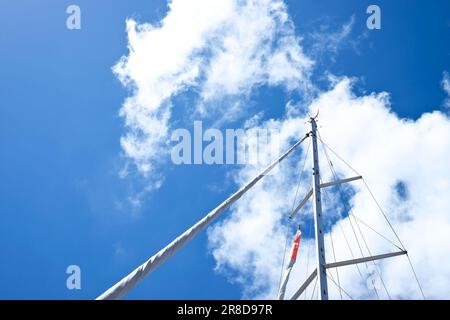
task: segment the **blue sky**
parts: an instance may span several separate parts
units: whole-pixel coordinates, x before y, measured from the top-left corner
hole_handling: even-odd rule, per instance
[[[166,244],[222,201],[236,186],[227,174],[228,166],[174,166],[169,162],[159,169],[166,176],[160,189],[146,194],[139,208],[134,208],[126,201],[130,196],[139,192],[146,181],[136,173],[122,180],[118,175],[125,162],[119,140],[125,130],[119,110],[129,91],[123,87],[111,70],[120,57],[128,53],[125,20],[132,17],[139,22],[155,23],[167,14],[166,1],[21,1],[3,1],[0,5],[0,51],[1,55],[0,98],[0,145],[1,149],[0,170],[0,299],[89,299],[94,298]],[[441,109],[446,96],[441,87],[443,72],[450,69],[450,3],[446,1],[375,1],[382,9],[382,29],[371,31],[366,28],[366,8],[372,1],[303,1],[285,1],[297,32],[304,38],[302,44],[306,54],[314,58],[312,34],[318,30],[333,31],[354,19],[350,35],[333,53],[327,52],[317,59],[312,78],[321,89],[327,89],[324,73],[359,78],[355,91],[362,93],[389,91],[393,111],[401,117],[416,119],[424,112]],[[215,262],[208,249],[207,235],[203,233],[139,285],[127,298],[148,299],[193,298],[241,298],[242,288],[214,270]],[[288,100],[296,95],[275,87],[263,86],[251,94],[252,112],[264,110],[264,118],[280,117]],[[70,264],[80,265],[82,274],[82,290],[67,290],[65,269]],[[66,29],[66,7],[73,3],[79,5],[82,13],[82,30]],[[195,95],[189,91],[172,100],[176,104],[191,104]],[[174,116],[180,123],[187,120],[175,110]],[[230,127],[242,127],[242,119],[233,123]]]

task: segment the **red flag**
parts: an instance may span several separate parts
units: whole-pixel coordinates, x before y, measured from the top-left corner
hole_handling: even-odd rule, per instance
[[[299,247],[301,239],[301,233],[300,228],[299,228],[296,233],[294,238],[294,242],[292,248],[290,262],[292,265],[295,263]]]
[[[295,264],[301,238],[301,236],[300,225],[294,237],[293,247],[292,245],[290,260],[286,268],[286,270],[280,286],[278,297],[279,300],[283,300],[284,298],[285,293],[290,274],[292,270],[294,264]]]

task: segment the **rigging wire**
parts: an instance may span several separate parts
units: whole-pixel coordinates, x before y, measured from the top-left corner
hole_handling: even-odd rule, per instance
[[[354,300],[352,296],[349,294],[332,279],[332,276],[331,278],[328,274],[327,276],[335,285],[336,286],[340,289],[338,290],[342,290],[351,300]]]
[[[323,141],[318,130],[318,136],[323,146],[324,146],[334,154],[338,158],[352,170],[353,172],[362,177],[362,180],[373,200],[382,214],[399,243],[403,251],[406,251],[406,249],[392,225],[386,214],[377,200],[365,179],[347,162],[341,157],[329,146]],[[407,258],[415,279],[417,284],[419,288],[423,299],[426,300],[423,290],[422,286],[418,278],[411,260],[408,253],[406,253]],[[384,238],[387,240],[387,238],[383,237]],[[399,247],[396,245],[398,249]]]
[[[390,228],[399,242],[399,243],[405,252],[406,251],[405,247],[399,237],[381,206],[376,199],[373,193],[369,187],[363,176],[358,173],[352,166],[341,157],[329,146],[324,142],[320,136],[320,132],[318,135],[320,140],[322,144],[353,171],[357,175],[362,177],[362,180],[365,186],[369,192],[372,198],[376,204]]]
[[[336,263],[336,257],[334,245],[332,233],[331,229],[330,232],[330,236],[332,247],[333,254],[334,258],[334,262]],[[340,279],[339,275],[338,268],[336,268],[337,279],[339,286],[339,290],[340,298],[342,301],[342,293],[340,283]]]
[[[313,299],[315,293],[318,280],[318,278],[316,277],[314,286],[312,294],[310,300],[314,300]]]
[[[348,248],[352,257],[352,259],[355,259],[355,256],[349,242],[347,237],[341,224],[338,224],[340,230],[344,238]],[[360,276],[363,283],[365,282],[364,276],[363,276],[358,264],[355,264],[355,266]],[[324,193],[330,203],[331,203],[331,199],[325,189],[324,188]],[[377,295],[376,289],[375,292]]]
[[[388,224],[393,232],[395,236],[399,242],[404,251],[406,251],[405,247],[399,237],[392,225],[386,214],[379,203],[378,202],[375,197],[364,178],[361,179],[369,192],[372,198],[376,204],[380,211],[383,215]]]
[[[311,248],[311,246],[308,246],[307,251],[307,256],[306,269],[305,280],[308,276],[309,270],[309,260]],[[308,238],[312,238],[312,227],[313,223],[310,223],[308,229]],[[304,297],[306,301],[307,298],[307,293],[308,287],[306,287]],[[311,186],[312,182],[312,180],[310,184]],[[308,190],[310,189],[309,187]]]
[[[403,251],[407,251],[405,247],[399,237],[389,220],[386,214],[379,203],[376,199],[373,193],[367,183],[363,177],[363,181],[372,198],[376,204],[395,235],[400,244],[403,249]],[[426,298],[424,294],[422,286],[418,278],[408,253],[406,253],[407,258],[411,269],[422,296],[423,299],[426,300]]]
[[[288,222],[286,228],[285,242],[282,261],[278,290],[280,290],[281,284],[282,279],[283,275],[285,260],[288,244],[289,235],[291,227],[292,220],[289,215]],[[300,173],[300,176],[298,181],[296,190],[293,203],[292,208],[290,212],[293,212],[296,202],[300,185],[301,182],[303,178],[304,170],[306,164],[306,160],[308,156],[311,143],[311,140],[309,140],[308,146]]]
[[[408,252],[406,255],[410,266],[413,273],[416,281],[418,285],[423,299],[426,300],[423,290],[423,289],[420,283],[414,268],[409,256]]]
[[[330,229],[330,233],[329,231],[330,236],[332,251],[335,264],[337,261],[335,251],[334,243],[332,233],[332,227],[331,222],[329,223]],[[342,301],[342,294],[340,284],[340,279],[338,269],[339,268],[335,268],[337,277],[337,279],[339,286],[339,290],[340,298]],[[326,193],[325,189],[323,193],[326,194],[327,198],[330,199]],[[323,183],[322,179],[320,177],[321,183]],[[330,203],[332,203],[331,200]],[[331,275],[331,272],[330,273]]]
[[[352,250],[348,240],[342,227],[341,224],[338,224],[340,228],[341,233],[342,233],[345,240],[348,248],[349,248],[350,253],[352,257],[352,259],[355,259],[355,255],[353,254],[353,250]],[[361,278],[362,282],[366,281],[365,280],[360,269],[358,264],[355,264],[355,266]]]
[[[391,297],[383,279],[381,275],[381,271],[377,263],[374,260],[372,261],[376,271],[380,279],[386,293],[389,299],[390,301],[391,299]],[[370,256],[372,256],[372,254],[367,243],[365,238],[360,228],[357,220],[355,220],[355,222],[363,240],[367,250],[368,251]],[[351,218],[349,215],[349,219]]]
[[[286,227],[285,241],[283,253],[282,263],[281,268],[279,281],[278,288],[278,292],[280,291],[281,285],[284,269],[285,260],[288,243],[289,235],[291,228],[292,220],[290,219],[288,219]]]
[[[339,223],[340,229],[344,237],[351,254],[353,259],[354,259],[354,255],[349,244],[347,237],[346,237],[341,225]],[[375,282],[372,278],[371,280],[375,294],[379,300],[379,296],[375,286]],[[356,267],[361,277],[363,283],[365,280],[358,266],[358,264],[355,264]],[[330,232],[330,236],[333,250],[333,255],[335,255],[334,250],[334,245],[332,236],[332,232]],[[330,197],[324,189],[324,193],[331,204],[331,199]],[[366,265],[367,272],[370,274],[368,266],[366,261],[365,265]],[[339,277],[339,273],[338,275],[338,283],[340,287]],[[364,258],[364,255],[362,252],[361,247],[359,247],[362,254]],[[358,242],[358,238],[356,238],[356,234],[354,232],[355,237]],[[336,257],[334,257],[335,263],[336,261]],[[337,272],[337,267],[336,270]]]
[[[354,256],[353,250],[352,250],[347,237],[343,229],[341,224],[338,224],[340,230],[344,238],[348,248],[352,257],[352,259],[355,259],[355,254]],[[358,265],[359,264],[355,264],[355,266],[361,278],[362,282],[364,282],[365,281],[361,271]]]
[[[365,257],[365,255],[363,251],[355,230],[352,221],[351,223],[351,219],[347,219],[349,222],[353,233],[357,242],[358,247],[363,258]],[[375,280],[369,275],[371,274],[367,262],[364,262],[366,269],[372,283],[373,288],[375,292],[377,299],[380,300],[380,297],[377,290],[375,284]],[[370,256],[370,253],[369,254]]]
[[[351,216],[356,220],[357,220],[363,224],[368,228],[370,229],[381,237],[387,241],[391,244],[393,245],[398,249],[402,251],[404,250],[392,241],[376,230],[369,225],[360,218],[353,213],[350,213]]]
[[[322,144],[322,148],[324,152],[329,166],[333,176],[336,181],[338,180],[337,174],[336,173],[334,169],[334,166],[324,146],[323,140],[321,138],[319,130],[318,132],[317,130],[319,139]],[[352,222],[350,218],[348,219],[347,219],[350,224],[352,231],[357,243],[357,245],[363,258],[365,257],[364,253],[361,246],[359,239],[357,236],[355,229]],[[380,299],[380,297],[376,288],[374,278],[370,277],[374,291],[378,300]],[[367,272],[370,276],[370,271],[367,262],[364,262]],[[337,187],[340,194],[342,195],[343,193],[341,190],[340,186],[338,183]],[[350,208],[350,213],[352,209]]]

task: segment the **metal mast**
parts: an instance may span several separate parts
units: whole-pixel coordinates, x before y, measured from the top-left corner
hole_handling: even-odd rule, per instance
[[[328,290],[327,283],[326,266],[324,242],[324,237],[322,215],[320,176],[319,160],[318,156],[317,135],[317,125],[314,117],[310,117],[311,127],[312,148],[313,160],[312,166],[313,182],[313,201],[315,228],[315,232],[316,250],[319,292],[319,296],[320,300],[328,300]]]
[[[326,270],[330,268],[334,268],[373,261],[407,254],[407,250],[401,249],[400,251],[377,255],[336,262],[327,264],[325,257],[324,237],[321,195],[321,188],[326,188],[357,180],[362,179],[362,175],[323,183],[320,182],[320,174],[317,139],[317,130],[316,117],[310,117],[311,129],[310,135],[312,139],[313,154],[312,163],[312,169],[313,187],[289,216],[292,220],[312,196],[313,198],[314,219],[315,227],[315,235],[317,267],[311,273],[300,287],[291,298],[291,300],[297,300],[300,296],[317,276],[319,288],[319,300],[328,300],[328,291]]]

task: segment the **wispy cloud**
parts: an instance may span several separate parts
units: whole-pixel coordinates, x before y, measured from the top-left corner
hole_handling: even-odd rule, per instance
[[[296,37],[293,25],[288,16],[284,2],[277,0],[246,1],[230,0],[211,1],[207,0],[171,0],[167,14],[160,22],[153,24],[140,24],[133,20],[127,20],[127,29],[129,41],[129,54],[123,57],[113,69],[121,82],[131,90],[131,95],[124,103],[120,113],[124,117],[127,133],[122,137],[121,142],[125,155],[135,164],[140,172],[148,177],[167,154],[167,142],[173,106],[171,99],[181,92],[188,90],[197,94],[198,116],[220,118],[227,120],[233,119],[233,115],[239,115],[246,105],[236,98],[244,98],[255,88],[262,85],[283,86],[289,90],[297,89],[308,86],[308,74],[313,62],[305,56],[299,44],[300,39]]]
[[[336,56],[341,49],[345,46],[351,42],[348,41],[352,32],[355,20],[354,16],[351,16],[351,18],[339,28],[335,30],[329,25],[323,24],[315,31],[310,34],[311,41],[312,43],[310,51],[311,56],[318,60],[322,60],[325,56],[332,61],[334,61]],[[354,39],[351,45],[355,45]]]

